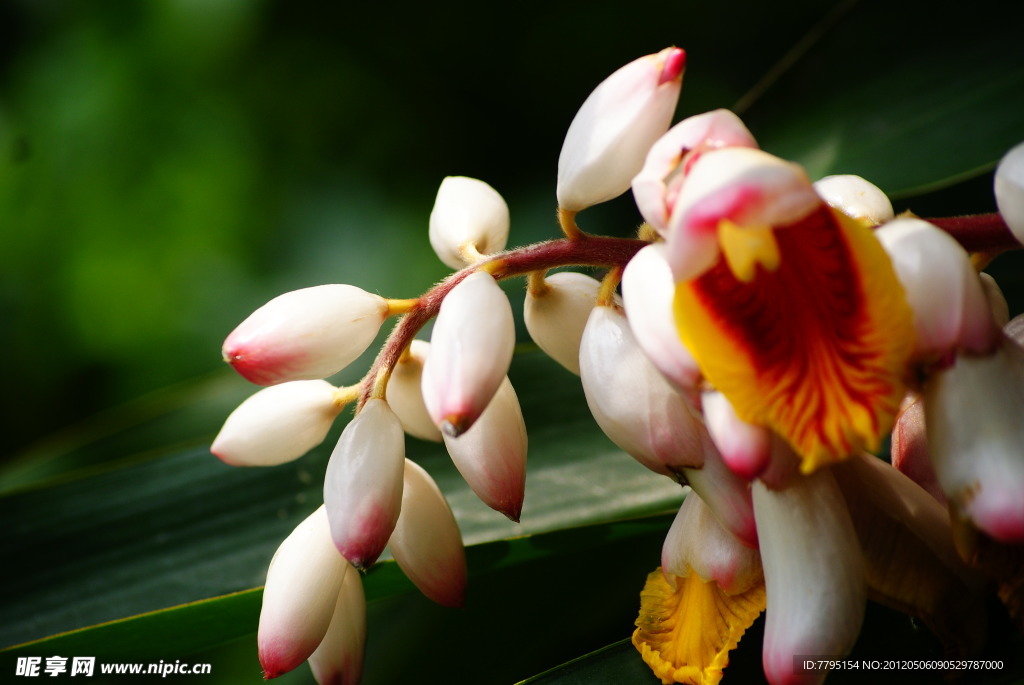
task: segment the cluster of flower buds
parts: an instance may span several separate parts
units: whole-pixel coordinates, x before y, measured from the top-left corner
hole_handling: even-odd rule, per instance
[[[978,544],[1008,546],[1024,544],[1024,346],[1024,321],[1008,321],[1007,302],[952,235],[972,226],[897,216],[884,192],[858,176],[832,176],[812,182],[800,167],[766,153],[736,114],[720,109],[672,124],[685,64],[685,52],[670,48],[627,64],[595,88],[570,125],[559,160],[557,191],[562,238],[505,252],[510,223],[507,204],[491,186],[474,179],[453,176],[442,181],[429,222],[429,241],[440,260],[457,271],[415,300],[390,300],[347,285],[326,285],[281,295],[248,317],[225,341],[223,357],[248,379],[266,386],[231,414],[211,449],[232,465],[274,465],[298,458],[324,440],[333,421],[349,403],[357,407],[326,467],[323,504],[282,543],[269,569],[259,633],[260,660],[269,678],[309,660],[319,683],[358,681],[366,621],[358,574],[389,548],[397,563],[427,596],[449,607],[462,604],[467,569],[458,526],[440,490],[425,471],[405,457],[405,435],[443,443],[460,473],[484,503],[518,522],[524,499],[527,435],[518,399],[507,376],[515,340],[512,309],[498,279],[526,275],[525,324],[537,347],[580,378],[591,413],[608,438],[641,464],[689,488],[663,548],[661,569],[649,575],[633,642],[662,682],[716,683],[745,630],[766,610],[763,666],[770,683],[820,683],[824,672],[799,672],[794,654],[847,654],[859,632],[867,595],[921,618],[956,654],[976,651],[983,639],[986,582],[1018,588],[1022,569],[979,565]],[[1006,239],[988,248],[1007,248],[1024,237],[1024,146],[1018,146],[999,165],[995,191],[1001,214],[976,219]],[[577,213],[631,190],[645,222],[637,240],[588,235],[577,226]],[[325,380],[361,355],[389,316],[401,317],[363,381],[338,389]],[[1017,618],[1024,614],[1024,598],[1008,590],[1001,595]],[[872,455],[892,431],[893,464]],[[602,268],[604,277],[550,269],[574,265]],[[414,337],[435,316],[430,342]]]

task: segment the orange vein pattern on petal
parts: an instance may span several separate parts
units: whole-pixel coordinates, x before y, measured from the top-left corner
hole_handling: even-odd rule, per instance
[[[744,633],[765,608],[766,596],[763,581],[743,592],[730,596],[723,592],[714,581],[704,582],[691,570],[686,577],[673,576],[670,583],[659,568],[649,575],[641,596],[641,607],[632,641],[654,673],[666,685],[674,682],[692,685],[716,685],[721,680],[731,650],[735,648]]]
[[[787,439],[801,457],[805,474],[865,449],[877,451],[881,437],[889,431],[905,389],[903,380],[913,345],[912,315],[886,253],[868,228],[823,205],[799,222],[773,230],[781,261],[774,271],[759,267],[749,283],[737,279],[724,259],[698,278],[677,285],[674,306],[679,335],[700,364],[705,377],[731,401],[740,419],[769,427]]]

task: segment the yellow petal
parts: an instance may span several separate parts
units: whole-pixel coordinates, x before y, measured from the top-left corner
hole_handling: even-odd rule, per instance
[[[864,450],[877,450],[882,437],[889,432],[905,388],[903,380],[913,345],[912,314],[888,258],[870,229],[824,205],[794,224],[773,229],[780,259],[776,269],[758,257],[750,267],[755,270],[749,282],[737,277],[724,258],[699,278],[677,284],[674,306],[679,335],[695,357],[709,382],[727,396],[741,420],[770,427],[784,437],[802,458],[802,470],[806,473]]]
[[[704,582],[692,571],[685,577],[672,576],[670,583],[659,568],[650,574],[641,595],[641,607],[632,641],[654,673],[666,685],[674,682],[695,685],[715,685],[721,680],[724,668],[728,665],[728,654],[738,643],[743,634],[765,608],[765,589],[763,581],[744,592],[730,596],[723,592],[715,582]]]

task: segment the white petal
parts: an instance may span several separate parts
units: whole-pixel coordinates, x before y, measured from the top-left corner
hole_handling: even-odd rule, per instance
[[[678,48],[667,48],[659,53],[642,57],[617,70],[593,91],[578,111],[567,132],[558,162],[557,200],[561,209],[575,211],[612,199],[628,190],[631,180],[641,168],[649,147],[669,128],[678,100],[686,54]]]
[[[370,399],[346,427],[329,461],[324,481],[324,500],[330,522],[331,533],[338,550],[355,566],[365,568],[372,564],[384,549],[398,518],[401,505],[404,461],[404,433],[400,422],[384,400]]]
[[[841,493],[829,469],[820,469],[811,475],[798,478],[785,490],[771,491],[759,481],[753,485],[753,497],[767,597],[763,661],[765,675],[771,683],[820,683],[826,675],[821,671],[801,673],[796,668],[796,658],[805,654],[839,659],[850,651],[860,631],[866,600],[864,566],[856,534]]]
[[[683,398],[650,362],[637,343],[624,314],[616,307],[598,306],[592,311],[581,342],[580,361],[581,379],[589,408],[599,426],[612,441],[651,470],[668,475],[674,470],[684,467],[699,467],[703,462],[703,451],[699,435],[702,428]]]
[[[990,350],[997,339],[998,330],[981,283],[964,249],[947,233],[922,220],[910,218],[902,218],[887,223],[875,232],[890,258],[914,314],[916,347],[919,354],[940,356],[957,349],[984,352]]]
[[[271,563],[264,590],[258,635],[259,660],[268,678],[272,678],[294,669],[311,655],[327,633],[335,605],[348,565],[338,553],[332,542],[325,509],[321,506],[298,526],[280,545]]]
[[[321,643],[308,660],[315,679],[319,685],[358,685],[362,672],[366,635],[366,603],[360,574],[348,564],[329,627]]]
[[[742,478],[753,479],[760,475],[770,462],[772,440],[770,431],[764,427],[742,421],[735,413],[731,403],[722,393],[715,391],[707,391],[702,394],[702,407],[707,429],[724,462],[735,473]]]
[[[453,462],[467,483],[484,503],[515,521],[519,522],[525,491],[527,433],[518,399],[511,383],[505,377],[491,403],[471,428],[458,437],[444,436],[444,441]]]
[[[211,452],[226,463],[239,466],[268,466],[282,464],[300,457],[323,441],[341,408],[335,402],[335,387],[323,380],[292,381],[263,389],[247,399],[229,416],[211,447]]]
[[[338,372],[362,354],[374,339],[387,315],[388,307],[385,299],[350,285],[333,284],[301,289],[278,296],[254,312],[227,337],[223,346],[223,357],[243,376],[254,383],[270,385],[286,381],[325,378]]]
[[[388,381],[386,392],[387,401],[400,420],[405,431],[409,434],[424,440],[436,442],[441,442],[441,433],[430,417],[423,399],[422,388],[422,377],[423,365],[429,353],[430,343],[420,340],[412,340],[408,356],[403,355],[396,364]]]
[[[527,329],[534,342],[548,355],[571,372],[579,375],[579,347],[585,325],[592,309],[596,304],[601,282],[591,277],[578,272],[558,272],[543,279],[548,288],[542,293],[536,295],[528,289],[524,306],[524,318]]]
[[[982,272],[979,275],[983,289],[990,307],[996,325],[1002,327],[1006,326],[1010,319],[1010,315],[1009,306],[1003,293],[998,284],[992,276],[987,273]]]
[[[1003,218],[1018,241],[1024,244],[1024,142],[1012,148],[1001,160],[996,170],[994,184],[997,206]]]
[[[860,176],[847,174],[827,176],[813,183],[814,188],[826,203],[850,217],[856,219],[864,219],[876,225],[885,223],[895,218],[891,202],[881,189]]]
[[[467,575],[465,553],[459,528],[444,495],[427,472],[417,464],[407,459],[405,465],[402,511],[389,542],[389,548],[399,566],[409,578],[426,596],[443,605],[457,607],[463,604]]]
[[[498,253],[505,248],[509,232],[510,220],[508,207],[501,195],[485,182],[473,178],[451,176],[444,179],[441,183],[429,221],[429,237],[431,245],[442,262],[454,269],[460,269],[470,263],[463,254],[464,247],[469,246],[482,254]]]
[[[739,118],[729,110],[720,109],[689,117],[674,126],[655,143],[647,154],[643,168],[632,181],[632,189],[637,206],[647,222],[657,231],[664,235],[688,166],[706,151],[730,146],[757,147],[756,141]]]
[[[666,256],[666,247],[662,242],[644,247],[629,261],[623,273],[621,285],[623,300],[629,323],[636,340],[654,366],[680,389],[692,391],[701,378],[700,369],[689,350],[682,344],[673,316],[673,302],[675,286]]]
[[[689,493],[681,506],[666,537],[663,547],[661,564],[664,571],[679,576],[686,576],[689,567],[705,582],[713,580],[728,594],[736,594],[745,591],[760,581],[762,576],[759,552],[741,543],[721,525],[716,517],[696,493]]]
[[[715,515],[721,524],[738,540],[751,547],[756,548],[758,544],[757,532],[751,496],[750,482],[739,477],[728,468],[705,430],[700,435],[704,456],[702,469],[686,468],[681,469],[684,480],[701,498],[705,504]]]
[[[928,442],[938,480],[953,504],[979,528],[998,540],[1011,543],[1024,542],[1024,446],[1024,422],[1020,418],[1024,405],[1024,349],[1005,337],[996,352],[987,356],[960,355],[951,367],[935,372],[925,385],[925,407]]]
[[[704,152],[691,168],[675,205],[668,227],[668,258],[676,282],[692,279],[714,264],[718,255],[718,226],[726,218],[739,227],[754,226],[786,226],[803,218],[822,203],[802,168],[756,149],[740,147],[728,147]]]
[[[431,352],[424,364],[421,386],[426,407],[435,424],[443,431],[451,435],[457,435],[468,429],[488,405],[508,371],[515,343],[514,319],[508,299],[493,278],[488,273],[478,272],[468,276],[452,289],[443,301],[432,331]]]

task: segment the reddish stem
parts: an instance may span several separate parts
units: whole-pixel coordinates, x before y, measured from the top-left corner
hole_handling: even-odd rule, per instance
[[[456,272],[423,294],[416,305],[399,320],[363,380],[359,408],[371,396],[375,379],[381,371],[393,368],[401,354],[422,327],[437,314],[443,300],[455,285],[474,272],[485,269],[497,280],[563,266],[580,265],[596,267],[623,267],[648,242],[637,239],[615,238],[583,234],[579,237],[556,239],[509,250]],[[991,214],[932,219],[926,219],[949,233],[968,251],[1000,252],[1021,247],[999,214]]]

